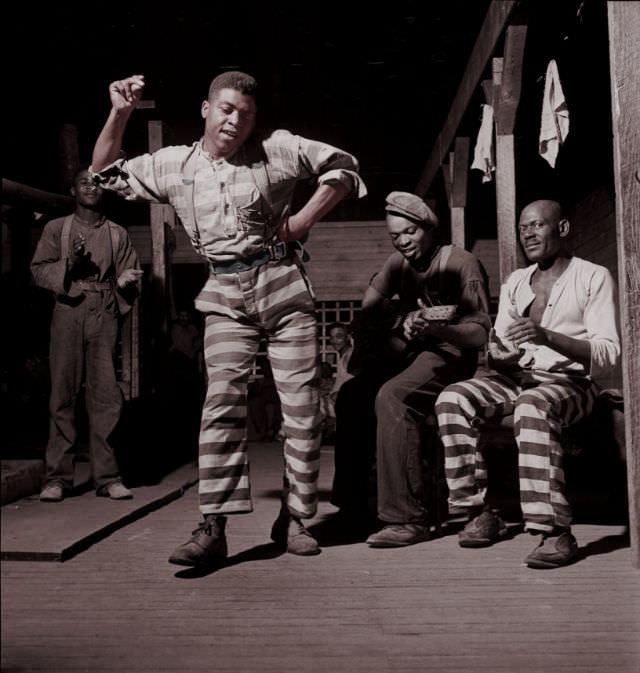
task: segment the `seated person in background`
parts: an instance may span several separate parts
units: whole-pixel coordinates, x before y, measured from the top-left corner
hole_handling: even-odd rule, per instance
[[[529,204],[522,212],[519,222],[520,241],[531,265],[512,273],[502,288],[496,321],[489,341],[489,363],[496,373],[451,385],[440,394],[435,407],[445,452],[445,470],[450,493],[449,500],[450,512],[467,511],[469,522],[459,535],[459,545],[467,547],[486,546],[498,540],[505,534],[505,524],[485,506],[487,476],[482,457],[477,451],[477,425],[482,419],[497,419],[514,412],[514,431],[519,453],[520,500],[527,531],[541,534],[541,542],[524,560],[530,568],[547,568],[567,565],[577,553],[577,543],[570,529],[571,511],[564,494],[563,454],[560,439],[562,428],[574,423],[592,411],[597,389],[592,377],[600,371],[614,366],[620,352],[616,321],[616,291],[614,279],[606,268],[569,255],[564,245],[570,227],[558,202],[542,200]]]
[[[197,381],[204,382],[203,331],[194,323],[192,312],[188,309],[183,308],[178,311],[177,316],[171,326],[169,355],[172,372],[176,383],[184,382],[190,385]]]
[[[321,380],[320,384],[321,410],[323,417],[323,434],[325,442],[333,442],[335,433],[335,403],[338,392],[343,383],[353,377],[348,370],[348,366],[353,350],[353,345],[348,326],[334,321],[327,329],[330,344],[337,355],[335,377],[330,364],[326,362],[321,363]]]
[[[336,405],[337,425],[332,501],[352,521],[367,513],[368,486],[373,464],[377,459],[377,493],[379,518],[388,525],[366,541],[374,547],[403,546],[427,539],[429,532],[422,465],[424,452],[425,419],[432,414],[436,396],[449,383],[466,378],[475,372],[479,348],[485,344],[490,326],[486,275],[478,260],[466,250],[439,243],[437,218],[424,201],[415,195],[404,192],[391,192],[386,201],[386,223],[395,252],[388,258],[381,271],[373,277],[365,294],[355,336],[357,348],[364,350],[365,358],[353,358],[361,362],[362,371],[341,386]],[[426,318],[426,305],[455,305],[455,314],[444,320]],[[376,335],[384,334],[386,326],[397,328],[386,333],[391,338],[382,343],[376,343]],[[389,313],[396,295],[399,311],[394,315]]]
[[[200,415],[206,389],[204,365],[203,330],[196,321],[196,316],[191,308],[180,308],[175,319],[170,326],[170,344],[168,356],[168,374],[167,401],[170,408],[166,411],[174,418],[168,430],[174,446],[179,447],[181,455],[197,455]]]
[[[319,368],[320,374],[320,411],[322,418],[321,424],[323,443],[325,444],[333,440],[335,429],[335,418],[334,395],[333,391],[335,383],[335,379],[330,362],[322,361]]]
[[[335,322],[328,326],[329,343],[337,354],[336,373],[333,389],[334,397],[334,402],[341,385],[353,376],[348,370],[349,361],[353,352],[353,342],[349,333],[349,327],[343,324]]]
[[[281,406],[273,376],[273,372],[268,357],[259,357],[258,362],[262,375],[254,378],[248,385],[248,404],[247,437],[250,441],[270,442],[282,438],[281,432],[282,420]]]

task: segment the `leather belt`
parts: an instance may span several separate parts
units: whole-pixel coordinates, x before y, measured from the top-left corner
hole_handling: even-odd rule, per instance
[[[84,281],[75,281],[75,286],[80,289],[84,291],[92,292],[96,292],[113,289],[113,283],[108,281],[106,282]]]
[[[270,261],[276,261],[290,256],[295,248],[284,242],[280,242],[274,245],[269,246],[258,252],[247,257],[229,262],[210,262],[211,270],[216,274],[226,274],[237,273],[258,267]]]

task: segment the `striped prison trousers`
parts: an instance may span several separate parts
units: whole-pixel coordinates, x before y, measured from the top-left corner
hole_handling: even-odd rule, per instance
[[[592,411],[598,389],[590,379],[542,372],[525,373],[520,384],[506,376],[494,374],[450,385],[439,395],[435,408],[445,453],[445,474],[449,490],[449,504],[458,507],[478,507],[484,504],[487,488],[487,474],[484,460],[478,449],[478,427],[482,422],[514,413],[514,434],[518,449],[520,497],[525,529],[549,532],[555,527],[568,528],[571,522],[571,511],[564,495],[564,473],[562,465],[563,452],[561,442],[562,429],[576,422]]]
[[[284,441],[283,502],[291,513],[301,518],[310,518],[315,514],[317,505],[317,483],[320,454],[319,380],[318,375],[319,346],[313,295],[303,270],[293,259],[285,259],[233,274],[212,274],[196,300],[196,307],[205,313],[204,354],[208,377],[207,392],[202,413],[199,442],[199,494],[200,510],[204,515],[252,512],[247,445],[247,391],[250,374],[262,336],[266,338],[268,356],[282,408]]]

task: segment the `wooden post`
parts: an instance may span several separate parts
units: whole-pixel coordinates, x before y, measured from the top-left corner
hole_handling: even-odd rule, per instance
[[[134,399],[138,397],[140,393],[139,341],[139,300],[136,300],[132,307],[123,320],[121,330],[121,379],[124,396],[126,400]]]
[[[516,232],[516,196],[514,138],[513,133],[517,108],[520,97],[522,64],[527,26],[517,25],[508,27],[505,40],[504,59],[493,59],[494,109],[496,128],[496,195],[500,282],[504,282],[509,274],[525,262],[519,247]]]
[[[640,97],[640,78],[638,68],[640,61],[640,4],[636,2],[613,2],[608,2],[609,50],[612,99],[612,111],[617,237],[623,353],[623,377],[625,436],[627,463],[629,507],[629,523],[633,566],[640,569],[640,322],[640,122],[638,110]]]
[[[465,212],[467,192],[467,179],[469,167],[469,137],[457,137],[454,146],[454,155],[452,163],[451,213],[451,242],[463,248],[465,247]]]
[[[166,371],[165,363],[168,346],[169,298],[169,270],[167,226],[174,219],[173,211],[170,205],[151,203],[150,208],[152,270],[151,276],[152,298],[155,313],[154,320],[153,340],[154,344],[154,370],[152,376],[155,383],[154,388],[161,384],[162,372]],[[158,120],[148,121],[148,138],[149,152],[157,151],[163,147],[163,139],[162,122]]]
[[[76,125],[72,124],[63,124],[60,131],[59,138],[61,184],[66,192],[72,186],[74,174],[80,166],[78,136],[78,129]]]

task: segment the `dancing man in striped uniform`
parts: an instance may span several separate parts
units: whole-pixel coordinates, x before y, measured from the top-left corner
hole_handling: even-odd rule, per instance
[[[519,239],[531,265],[513,272],[502,287],[496,321],[489,341],[489,363],[495,371],[488,375],[448,386],[437,399],[436,411],[445,453],[445,468],[449,491],[450,514],[466,513],[470,521],[458,535],[461,547],[487,546],[505,536],[505,523],[485,505],[487,478],[485,465],[477,447],[477,425],[482,421],[514,413],[514,432],[519,452],[520,499],[526,530],[542,535],[539,543],[524,561],[531,568],[551,568],[565,565],[575,558],[578,544],[571,532],[571,511],[565,496],[560,437],[562,430],[591,412],[598,390],[594,377],[615,366],[621,350],[617,328],[617,299],[615,282],[607,268],[570,255],[564,248],[570,225],[557,201],[539,200],[524,207],[519,222]]]
[[[347,195],[366,195],[356,159],[342,150],[280,130],[263,135],[254,134],[257,81],[245,73],[233,71],[216,76],[201,107],[205,136],[190,146],[171,146],[127,160],[119,157],[126,124],[142,92],[145,79],[138,74],[110,84],[111,111],[94,149],[92,168],[101,185],[127,198],[172,204],[195,249],[208,260],[211,274],[196,300],[196,308],[205,314],[205,358],[209,385],[201,417],[199,464],[200,511],[204,518],[189,540],[175,550],[168,560],[179,565],[204,566],[220,563],[227,555],[225,530],[227,515],[252,511],[246,438],[247,386],[261,338],[266,337],[268,354],[282,406],[284,435],[284,483],[281,512],[270,533],[275,541],[294,554],[309,555],[320,551],[317,543],[301,522],[316,514],[319,447],[318,339],[312,291],[302,263],[299,242],[311,227]],[[318,186],[308,202],[295,214],[288,213],[296,183],[316,177]]]

